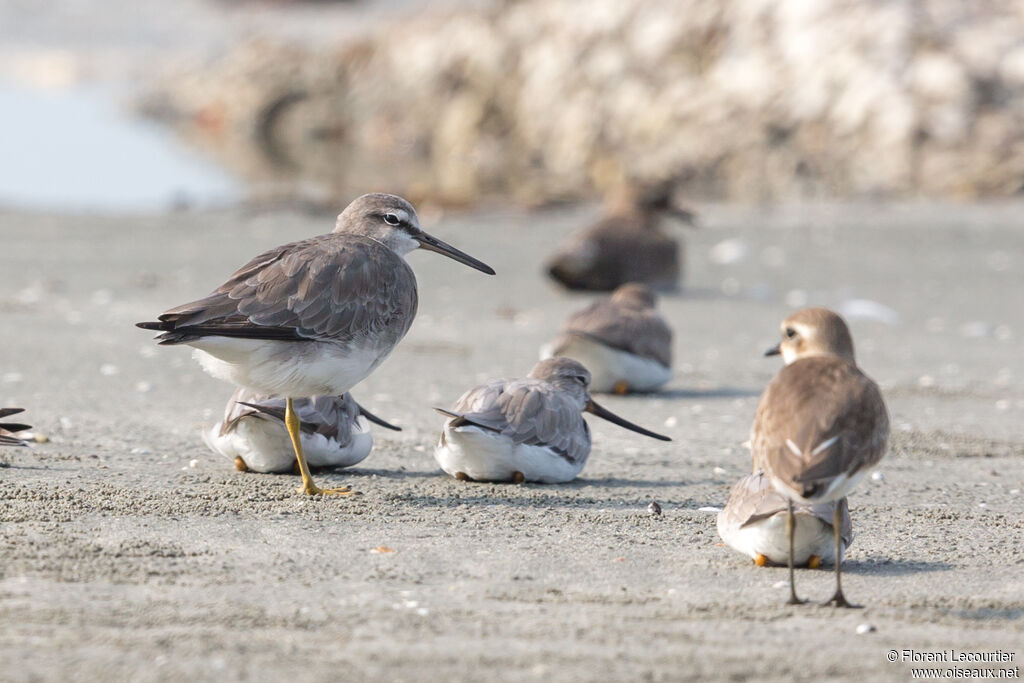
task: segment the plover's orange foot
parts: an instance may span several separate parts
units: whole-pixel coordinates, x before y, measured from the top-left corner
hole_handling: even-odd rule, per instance
[[[518,484],[522,484],[525,480],[525,475],[519,471],[515,471],[512,476],[512,482]]]
[[[625,380],[621,380],[616,382],[613,388],[613,393],[617,395],[626,395],[629,391],[629,384]]]
[[[249,469],[243,458],[240,456],[236,456],[234,460],[234,467],[236,471],[243,472],[248,472]]]
[[[354,491],[348,486],[337,488],[324,489],[312,484],[298,488],[298,492],[307,494],[308,495],[336,495],[340,496],[351,495],[357,495],[359,492]]]
[[[765,555],[758,553],[753,561],[756,566],[763,567],[767,566],[769,562],[767,557]]]
[[[811,569],[818,569],[821,565],[821,557],[817,555],[811,555],[808,560],[807,567]]]
[[[470,477],[465,473],[460,471],[455,473],[454,477],[460,481],[470,481]]]

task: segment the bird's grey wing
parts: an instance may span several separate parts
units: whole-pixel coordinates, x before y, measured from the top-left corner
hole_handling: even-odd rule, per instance
[[[672,331],[662,317],[654,310],[639,311],[618,305],[611,301],[599,301],[570,317],[564,332],[579,334],[596,340],[608,346],[654,360],[667,368],[671,365]]]
[[[787,500],[773,488],[769,480],[761,471],[746,476],[739,480],[731,491],[726,507],[732,522],[742,527],[772,516],[787,509]]]
[[[574,406],[550,385],[536,380],[522,379],[509,381],[495,380],[470,390],[455,403],[454,410],[464,421],[496,431],[510,438],[514,443],[548,447],[564,457],[574,461],[588,453],[590,441],[589,431],[579,409]]]
[[[256,257],[206,298],[169,310],[160,317],[160,322],[139,324],[147,329],[158,329],[167,332],[160,338],[167,343],[181,343],[209,335],[295,340],[330,339],[348,343],[389,333],[396,343],[408,330],[417,309],[415,278],[408,264],[388,248],[371,239],[329,234],[279,247]]]
[[[813,496],[833,478],[845,474],[853,474],[876,463],[884,454],[889,430],[889,420],[883,399],[877,385],[850,363],[839,359],[821,357],[803,359],[783,368],[769,384],[761,398],[755,419],[751,442],[755,462],[781,481],[803,489],[805,497]]]

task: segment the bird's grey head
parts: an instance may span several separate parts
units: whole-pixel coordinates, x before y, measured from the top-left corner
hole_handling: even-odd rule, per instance
[[[577,361],[566,357],[555,357],[538,362],[530,372],[528,378],[543,380],[579,399],[582,407],[589,399],[589,387],[591,380],[591,374],[584,366]]]
[[[854,347],[851,334],[845,322],[839,315],[828,309],[819,307],[812,307],[800,310],[785,319],[781,324],[782,338],[779,344],[766,351],[766,355],[782,355],[787,365],[799,359],[814,356],[837,356],[855,363]]]
[[[419,248],[439,253],[485,273],[495,274],[492,268],[465,253],[426,233],[421,227],[414,207],[406,200],[398,196],[382,193],[364,194],[350,203],[338,217],[334,232],[356,234],[376,240],[401,256]]]
[[[655,307],[656,302],[656,297],[653,291],[647,286],[641,283],[627,283],[618,287],[612,294],[612,301],[634,308],[642,309]]]

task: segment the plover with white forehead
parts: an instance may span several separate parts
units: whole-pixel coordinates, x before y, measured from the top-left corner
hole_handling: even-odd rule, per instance
[[[656,439],[668,441],[668,437],[649,431],[614,414],[594,402],[589,393],[590,374],[579,362],[568,358],[553,358],[539,362],[524,379],[492,380],[470,390],[457,400],[452,410],[435,409],[448,417],[434,452],[435,458],[446,473],[463,480],[506,482],[564,483],[574,479],[585,466],[591,450],[590,430],[581,413],[588,412],[625,428]]]
[[[339,215],[333,232],[271,249],[251,260],[208,296],[166,311],[157,322],[138,323],[139,327],[163,332],[157,337],[162,345],[186,344],[195,348],[195,357],[209,374],[258,393],[286,398],[285,421],[302,476],[305,494],[351,494],[349,488],[321,489],[314,484],[302,452],[299,420],[292,403],[295,398],[322,395],[342,395],[374,371],[408,332],[416,313],[418,301],[416,279],[404,256],[418,248],[434,251],[488,274],[495,274],[489,266],[424,232],[413,206],[399,196],[371,193],[357,198]]]
[[[232,459],[239,471],[270,472],[290,472],[298,465],[285,423],[286,399],[267,397],[239,387],[228,401],[223,419],[203,434],[206,444],[215,452]],[[373,437],[368,426],[371,422],[391,430],[402,431],[362,408],[348,393],[341,396],[326,396],[295,399],[293,406],[300,423],[300,441],[308,467],[348,467],[363,461],[369,454],[373,445]]]
[[[695,224],[695,214],[677,204],[673,196],[673,181],[667,181],[648,187],[632,184],[624,185],[609,195],[604,215],[595,223],[571,234],[559,247],[547,266],[548,275],[569,289],[608,291],[628,282],[640,282],[659,289],[677,289],[680,280],[682,242],[660,230],[664,217],[671,217],[690,225]]]
[[[717,529],[721,538],[728,546],[749,557],[759,566],[787,564],[789,555],[787,529],[788,499],[776,491],[770,480],[760,469],[739,480],[731,490],[727,503],[717,516]],[[814,504],[799,502],[794,505],[794,538],[793,559],[794,565],[815,568],[835,561],[834,533],[833,528],[836,507],[840,507],[842,550],[844,554],[853,539],[852,527],[847,500],[843,500]]]
[[[617,288],[611,297],[597,301],[570,317],[557,337],[541,349],[541,359],[557,356],[573,358],[583,364],[591,373],[590,391],[619,394],[656,391],[672,378],[672,330],[656,309],[656,297],[648,286],[638,283],[628,283]]]
[[[791,604],[799,603],[793,582],[794,546],[795,542],[794,503],[815,504],[841,501],[884,456],[889,433],[889,420],[885,403],[878,386],[859,369],[855,360],[853,341],[846,323],[835,312],[822,308],[809,308],[794,313],[781,324],[783,340],[765,355],[782,355],[786,364],[768,385],[760,400],[752,430],[751,445],[755,464],[762,468],[776,490],[787,498],[787,525]],[[833,532],[836,558],[842,557],[842,506],[836,504],[833,514]],[[844,607],[853,607],[844,596],[841,583],[841,561],[835,561],[836,591],[827,604]]]
[[[24,446],[28,444],[22,439],[16,436],[16,433],[22,431],[30,429],[31,425],[9,422],[0,422],[0,446]],[[0,408],[0,419],[25,412],[23,408]]]

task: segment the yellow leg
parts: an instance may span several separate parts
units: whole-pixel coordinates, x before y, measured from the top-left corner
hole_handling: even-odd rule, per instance
[[[285,422],[296,456],[303,484],[299,491],[308,495],[349,495],[353,493],[349,486],[336,489],[322,489],[316,486],[313,481],[303,453],[300,438],[300,422],[294,411],[292,398],[286,398]]]

